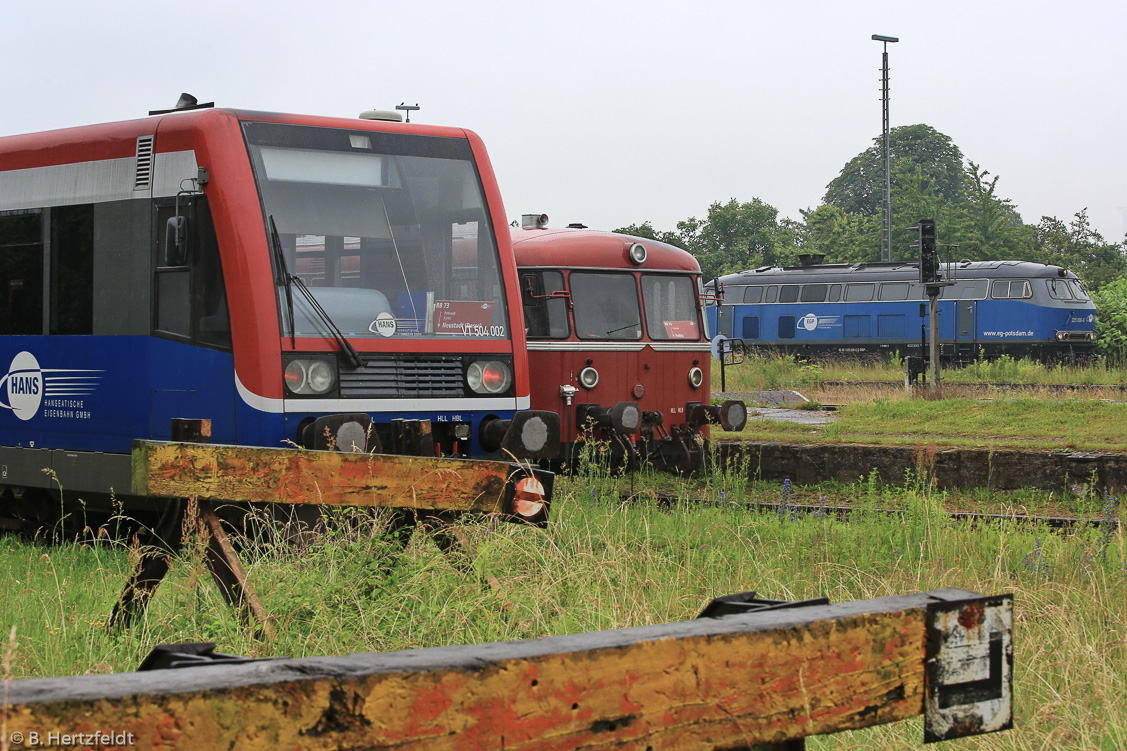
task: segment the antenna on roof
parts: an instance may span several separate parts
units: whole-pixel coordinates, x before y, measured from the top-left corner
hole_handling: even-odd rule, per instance
[[[203,103],[199,103],[196,97],[188,93],[182,93],[176,105],[171,109],[149,111],[149,116],[197,109],[210,108],[214,107],[214,102]]]

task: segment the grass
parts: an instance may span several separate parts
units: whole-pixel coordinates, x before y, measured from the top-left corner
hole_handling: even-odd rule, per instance
[[[860,360],[838,359],[803,361],[795,357],[755,352],[739,364],[726,366],[724,375],[728,391],[738,392],[786,389],[811,390],[815,393],[841,384],[860,383],[870,385],[885,384],[901,391],[905,373],[902,359],[897,354],[888,359],[873,358]],[[1084,386],[1105,385],[1115,389],[1127,385],[1127,366],[1109,363],[1105,358],[1097,358],[1084,365],[1046,365],[1036,361],[1003,356],[990,360],[979,360],[963,365],[942,367],[940,376],[945,384],[998,384],[1006,387],[1019,386],[1031,387]],[[715,362],[712,371],[712,390],[720,391],[720,368]]]
[[[944,371],[941,390],[921,388],[910,394],[903,387],[903,369],[881,361],[802,363],[791,357],[754,356],[741,364],[728,367],[728,391],[795,389],[817,402],[840,405],[832,423],[822,426],[753,419],[741,434],[715,433],[715,437],[788,442],[818,442],[908,445],[927,443],[956,447],[1016,448],[1043,451],[1099,451],[1115,453],[1127,450],[1121,427],[1127,412],[1122,389],[1125,371],[1100,361],[1086,367],[1048,366],[1004,357]],[[1103,388],[1065,389],[1063,385],[1103,384]],[[713,369],[713,385],[717,388],[718,368]]]
[[[441,553],[427,534],[417,533],[401,552],[382,534],[378,522],[362,516],[300,543],[253,543],[242,553],[257,591],[278,623],[278,638],[270,643],[255,640],[228,610],[202,566],[198,545],[188,547],[157,592],[145,620],[130,632],[107,632],[103,624],[126,578],[132,551],[120,543],[44,545],[11,537],[0,538],[0,564],[9,574],[0,584],[0,631],[17,630],[9,671],[15,677],[113,672],[133,669],[154,644],[184,641],[216,641],[221,651],[254,656],[305,656],[526,638],[689,619],[713,596],[751,589],[774,599],[801,599],[820,595],[844,601],[951,586],[991,594],[1013,592],[1016,600],[1015,730],[999,735],[947,743],[948,748],[1123,748],[1127,746],[1127,557],[1122,525],[1113,532],[1086,529],[1065,536],[1010,526],[975,528],[951,525],[941,513],[947,498],[930,490],[925,477],[898,489],[864,483],[848,489],[859,511],[848,525],[822,515],[795,514],[786,503],[769,513],[756,513],[731,503],[771,491],[776,501],[794,502],[805,489],[749,484],[733,474],[704,478],[716,507],[659,509],[651,503],[622,504],[616,491],[622,479],[596,471],[558,483],[553,523],[545,530],[467,522],[461,531],[475,550]],[[917,748],[923,735],[919,720],[809,740],[809,748]],[[892,502],[905,509],[905,517],[893,520],[874,511]]]

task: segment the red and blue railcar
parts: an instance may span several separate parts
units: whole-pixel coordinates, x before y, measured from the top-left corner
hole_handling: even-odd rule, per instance
[[[517,274],[498,187],[481,139],[464,129],[369,119],[329,118],[190,106],[136,120],[0,138],[0,369],[0,481],[8,499],[30,490],[57,487],[81,496],[129,492],[131,441],[168,439],[173,418],[210,420],[212,442],[253,446],[387,450],[396,441],[396,419],[430,421],[437,455],[538,457],[552,442],[554,414],[532,414]]]

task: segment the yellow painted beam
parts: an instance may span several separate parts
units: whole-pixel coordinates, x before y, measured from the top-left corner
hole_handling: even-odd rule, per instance
[[[732,749],[895,721],[920,714],[924,706],[927,604],[975,594],[958,590],[944,591],[526,641],[340,657],[274,661],[101,676],[13,681],[9,689],[8,732],[29,733],[131,733],[136,747],[150,749],[386,749],[428,751],[618,749],[634,751]]]
[[[529,473],[518,465],[502,462],[409,456],[231,446],[207,444],[134,441],[132,493],[147,496],[193,497],[224,501],[395,507],[439,511],[510,512],[514,483]],[[551,482],[545,483],[550,494]]]

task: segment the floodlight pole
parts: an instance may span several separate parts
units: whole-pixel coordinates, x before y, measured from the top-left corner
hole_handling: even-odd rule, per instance
[[[881,248],[881,262],[891,262],[891,213],[890,190],[890,158],[889,135],[889,69],[887,44],[899,42],[897,37],[886,36],[874,34],[872,39],[883,43],[882,66],[882,133],[884,172],[884,191],[882,209]]]

